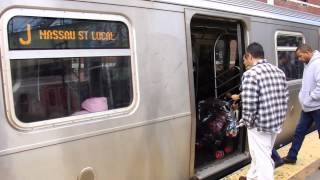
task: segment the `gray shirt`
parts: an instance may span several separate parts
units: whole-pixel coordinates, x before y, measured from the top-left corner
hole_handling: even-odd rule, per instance
[[[320,54],[317,50],[313,52],[313,55],[311,59],[308,64],[305,64],[302,81],[302,85],[301,89],[299,93],[299,100],[302,108],[304,112],[308,112],[320,109]]]

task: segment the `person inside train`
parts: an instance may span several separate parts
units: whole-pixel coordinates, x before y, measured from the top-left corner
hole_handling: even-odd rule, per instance
[[[287,80],[291,80],[294,76],[292,75],[295,73],[293,73],[294,68],[292,64],[290,63],[290,59],[286,54],[282,53],[281,55],[280,53],[278,60],[279,58],[279,63],[278,67],[285,73]]]
[[[243,63],[247,68],[246,72],[243,74],[241,87],[242,91],[241,94],[242,116],[238,124],[243,124],[247,129],[250,155],[252,160],[251,165],[246,177],[242,176],[239,178],[240,180],[251,179],[259,179],[274,180],[274,163],[271,157],[272,151],[277,134],[281,132],[287,109],[288,95],[289,95],[286,78],[284,72],[276,66],[268,62],[264,57],[264,52],[263,48],[260,44],[255,42],[250,44],[246,49],[246,53],[243,59]]]
[[[301,147],[305,137],[305,136],[311,126],[315,121],[318,131],[320,131],[320,52],[316,50],[314,52],[310,45],[304,44],[300,44],[297,48],[295,52],[297,57],[299,61],[305,64],[302,80],[302,86],[299,93],[299,101],[301,105],[302,109],[299,122],[295,129],[295,133],[293,137],[292,144],[287,156],[283,157],[284,163],[289,164],[295,164],[297,160],[298,153]]]

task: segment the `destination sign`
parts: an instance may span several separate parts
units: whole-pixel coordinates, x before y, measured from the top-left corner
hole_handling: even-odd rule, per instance
[[[129,48],[129,34],[127,26],[122,22],[118,21],[100,20],[87,20],[81,19],[59,18],[38,17],[24,16],[16,16],[11,19],[8,24],[8,32],[9,46],[10,50],[47,49],[125,49]]]

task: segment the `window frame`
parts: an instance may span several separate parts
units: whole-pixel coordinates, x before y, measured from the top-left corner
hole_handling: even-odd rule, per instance
[[[302,42],[304,43],[306,42],[304,34],[302,32],[286,31],[280,30],[275,32],[274,40],[275,46],[275,55],[276,65],[278,68],[279,62],[278,51],[291,51],[295,52],[295,51],[297,47],[282,46],[278,46],[277,43],[278,39],[277,39],[279,35],[290,36],[302,37]],[[290,84],[297,84],[301,83],[301,79],[303,78],[298,78],[300,79],[288,80],[286,81]]]
[[[67,124],[70,125],[78,122],[100,120],[104,117],[104,120],[116,117],[126,116],[133,113],[138,108],[136,108],[139,102],[139,98],[137,74],[137,64],[135,55],[134,36],[133,29],[129,21],[126,17],[118,15],[77,12],[50,10],[27,9],[23,8],[15,8],[9,10],[4,13],[0,20],[2,27],[2,32],[1,32],[2,39],[0,43],[1,47],[2,61],[1,65],[3,81],[4,101],[5,112],[8,120],[11,125],[18,130],[29,131],[35,129],[51,128]],[[115,56],[130,56],[131,69],[132,95],[133,95],[131,104],[129,106],[105,111],[80,115],[56,118],[36,122],[26,123],[21,121],[16,117],[13,96],[10,62],[13,59],[21,59],[25,60],[37,58],[54,58],[77,57],[102,57]],[[118,21],[123,23],[127,26],[129,35],[129,49],[74,49],[30,50],[9,50],[8,30],[7,27],[10,20],[15,16],[29,16],[42,17],[63,18],[78,19],[93,20]]]

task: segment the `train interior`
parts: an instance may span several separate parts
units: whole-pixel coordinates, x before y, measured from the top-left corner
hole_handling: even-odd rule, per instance
[[[226,19],[205,17],[206,16],[195,16],[191,22],[191,36],[192,44],[193,66],[194,84],[196,115],[196,132],[195,155],[195,168],[199,169],[214,165],[243,152],[244,148],[244,130],[236,128],[236,122],[241,116],[239,102],[235,102],[231,100],[231,95],[240,93],[241,76],[243,71],[242,61],[239,61],[242,56],[243,50],[243,35],[241,23],[239,21]]]
[[[15,112],[18,119],[25,123],[29,123],[51,119],[102,111],[114,109],[128,106],[131,102],[132,93],[131,80],[130,61],[129,57],[83,57],[79,58],[60,58],[56,59],[52,58],[43,59],[11,60],[12,78],[15,106]]]

